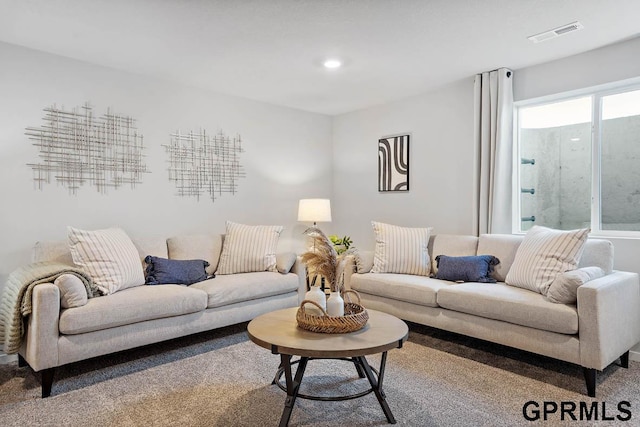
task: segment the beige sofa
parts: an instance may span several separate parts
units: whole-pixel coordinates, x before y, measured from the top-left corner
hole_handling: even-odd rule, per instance
[[[260,272],[223,275],[188,286],[174,285],[145,285],[128,288],[107,296],[90,298],[85,306],[61,309],[59,288],[51,283],[36,285],[33,292],[33,312],[28,318],[26,333],[19,354],[19,363],[24,366],[27,362],[35,371],[42,371],[42,397],[48,397],[51,392],[55,367],[90,358],[246,321],[266,312],[298,305],[303,298],[306,288],[304,265],[291,253],[286,257],[278,256],[278,267],[281,272],[286,263],[283,259],[296,259],[290,273]],[[140,240],[133,239],[142,261],[146,255],[176,259],[204,259],[210,263],[211,272],[216,271],[224,237],[216,234]],[[74,265],[66,242],[37,243],[33,252],[33,261],[58,261]]]
[[[504,281],[523,237],[511,235],[489,235],[473,236],[438,235],[430,237],[429,250],[432,261],[438,255],[460,256],[477,255],[494,255],[501,261],[492,274],[498,283],[457,283],[421,276],[370,272],[373,262],[373,252],[360,252],[358,272],[351,274],[354,268],[348,264],[345,269],[345,286],[359,292],[365,307],[389,313],[409,321],[505,345],[577,364],[583,367],[589,397],[595,395],[597,370],[602,370],[620,357],[623,367],[628,367],[629,349],[640,340],[640,285],[637,273],[613,271],[613,245],[607,240],[592,239],[587,241],[579,267],[598,266],[605,270],[606,276],[588,282],[578,288],[576,304],[554,304],[538,293],[506,285]]]

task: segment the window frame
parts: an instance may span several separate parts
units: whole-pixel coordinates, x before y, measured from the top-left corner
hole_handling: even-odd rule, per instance
[[[601,151],[602,137],[601,124],[602,98],[612,95],[640,90],[640,77],[601,85],[524,100],[514,102],[513,109],[513,140],[514,148],[513,152],[512,219],[512,234],[527,234],[521,228],[521,175],[521,169],[520,124],[519,113],[521,108],[526,107],[541,106],[589,96],[592,100],[591,135],[591,172],[590,235],[604,237],[640,238],[640,231],[626,230],[603,230],[601,220],[602,214],[601,195]]]

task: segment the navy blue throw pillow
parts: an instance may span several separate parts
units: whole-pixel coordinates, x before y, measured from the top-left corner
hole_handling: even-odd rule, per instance
[[[210,265],[206,260],[175,260],[157,257],[148,255],[144,260],[147,264],[146,271],[146,285],[174,284],[183,284],[188,285],[205,280],[209,277],[204,269]]]
[[[494,266],[500,263],[499,259],[491,255],[467,256],[453,257],[444,255],[440,255],[435,258],[438,270],[434,278],[450,281],[476,282],[485,283],[495,283],[497,280],[490,276],[494,269]]]

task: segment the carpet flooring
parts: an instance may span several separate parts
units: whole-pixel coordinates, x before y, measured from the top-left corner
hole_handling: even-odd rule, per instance
[[[16,362],[0,366],[0,426],[278,426],[286,394],[271,383],[280,358],[248,340],[245,323],[222,329],[72,364],[57,370],[51,398],[41,399],[39,377],[28,368],[18,368]],[[597,399],[586,397],[581,367],[462,336],[411,324],[409,339],[401,349],[389,351],[383,389],[399,426],[450,426],[589,425],[640,425],[640,363],[631,361],[629,370],[613,364],[598,376]],[[297,399],[290,426],[378,426],[388,424],[374,394],[337,403]],[[314,360],[309,362],[301,388],[301,393],[326,395],[352,393],[367,388],[368,382],[358,378],[352,363],[336,360]],[[534,422],[525,419],[522,406],[533,400],[541,409],[540,419]],[[558,405],[558,410],[542,420],[543,402]],[[380,356],[368,357],[371,366],[378,367]],[[535,405],[531,404],[526,413],[535,418]],[[566,408],[577,407],[561,416],[562,401]],[[590,412],[582,411],[582,422],[580,404]]]

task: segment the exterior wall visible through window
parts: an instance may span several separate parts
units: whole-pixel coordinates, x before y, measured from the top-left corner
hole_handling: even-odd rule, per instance
[[[514,198],[519,222],[515,221],[514,232],[524,232],[534,224],[560,229],[591,227],[593,232],[610,235],[640,235],[640,84],[622,87],[584,91],[578,95],[547,98],[542,102],[521,102],[516,104],[515,111],[517,151],[516,169],[517,193]]]

